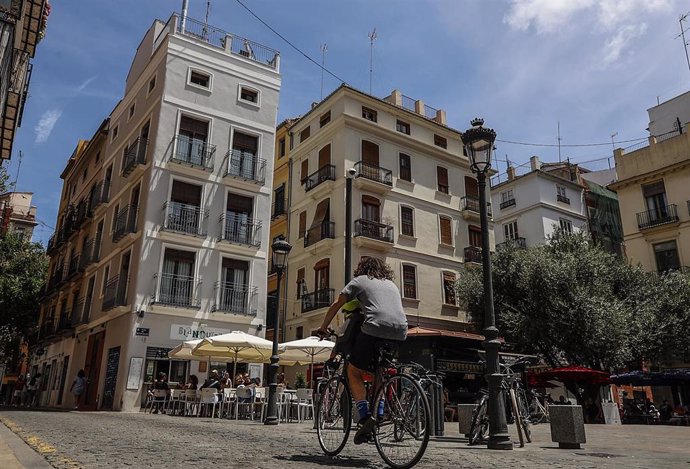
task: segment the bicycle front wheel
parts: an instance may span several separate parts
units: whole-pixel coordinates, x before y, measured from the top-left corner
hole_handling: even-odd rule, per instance
[[[351,398],[350,393],[344,381],[338,376],[334,376],[320,387],[320,394],[316,416],[316,424],[319,443],[324,452],[329,456],[335,456],[341,452],[347,442],[351,427]]]
[[[375,435],[375,444],[380,455],[389,466],[398,469],[412,468],[422,457],[427,447],[431,430],[431,414],[429,404],[425,394],[418,382],[409,376],[400,374],[386,380],[380,390],[375,403],[384,401],[383,416],[379,415],[377,429]]]
[[[469,444],[472,445],[482,442],[487,436],[489,427],[488,410],[487,404],[488,400],[488,396],[483,396],[474,411],[469,436]]]

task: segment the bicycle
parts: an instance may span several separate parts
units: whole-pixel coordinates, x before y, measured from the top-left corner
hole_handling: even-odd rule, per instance
[[[423,389],[413,376],[398,372],[400,365],[394,362],[392,350],[382,347],[377,353],[373,390],[368,396],[369,406],[376,421],[373,436],[373,440],[379,454],[389,466],[398,469],[410,468],[417,464],[424,454],[429,441],[431,422],[430,407]],[[335,369],[327,371],[318,386],[320,395],[316,415],[316,424],[319,443],[325,454],[332,457],[338,455],[346,445],[351,430],[352,422],[353,404],[347,380],[348,357],[339,354],[336,360],[337,365]]]
[[[533,424],[546,423],[550,423],[549,411],[548,409],[549,405],[548,401],[542,396],[533,390],[528,390],[529,396],[528,400],[529,404],[529,408],[530,422]]]

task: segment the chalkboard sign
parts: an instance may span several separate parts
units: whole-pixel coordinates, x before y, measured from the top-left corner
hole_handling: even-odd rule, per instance
[[[109,349],[105,375],[103,397],[101,408],[112,410],[115,391],[120,358],[120,346]]]

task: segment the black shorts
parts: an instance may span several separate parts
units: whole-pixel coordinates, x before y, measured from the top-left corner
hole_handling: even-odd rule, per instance
[[[359,369],[372,372],[375,371],[377,355],[380,348],[384,346],[393,350],[397,353],[398,346],[400,342],[392,340],[375,337],[360,331],[355,340],[350,356],[350,363]]]

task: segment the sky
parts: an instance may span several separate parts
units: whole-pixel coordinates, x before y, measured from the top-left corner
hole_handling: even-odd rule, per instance
[[[625,148],[648,136],[648,108],[690,90],[690,72],[680,34],[679,17],[690,10],[688,1],[657,0],[211,0],[209,24],[281,51],[282,86],[277,121],[307,113],[312,102],[321,100],[321,45],[327,45],[324,61],[327,72],[323,74],[324,97],[343,82],[369,93],[371,44],[369,34],[375,29],[370,93],[383,99],[394,89],[447,113],[448,126],[462,131],[469,127],[471,118],[480,117],[497,132],[496,155],[499,173],[505,173],[506,159],[519,166],[536,154],[543,161],[559,161],[558,134],[560,125],[560,157],[596,170],[612,164],[612,135],[616,147]],[[16,190],[33,191],[39,224],[33,240],[45,243],[52,233],[61,191],[61,174],[79,139],[89,139],[122,97],[126,75],[139,42],[155,19],[167,20],[174,11],[181,11],[182,0],[53,0],[45,38],[37,47],[28,99],[8,170],[13,180],[17,177],[20,150],[23,154]],[[205,20],[207,0],[190,0],[189,17]],[[297,48],[299,52],[254,17],[243,4]]]

